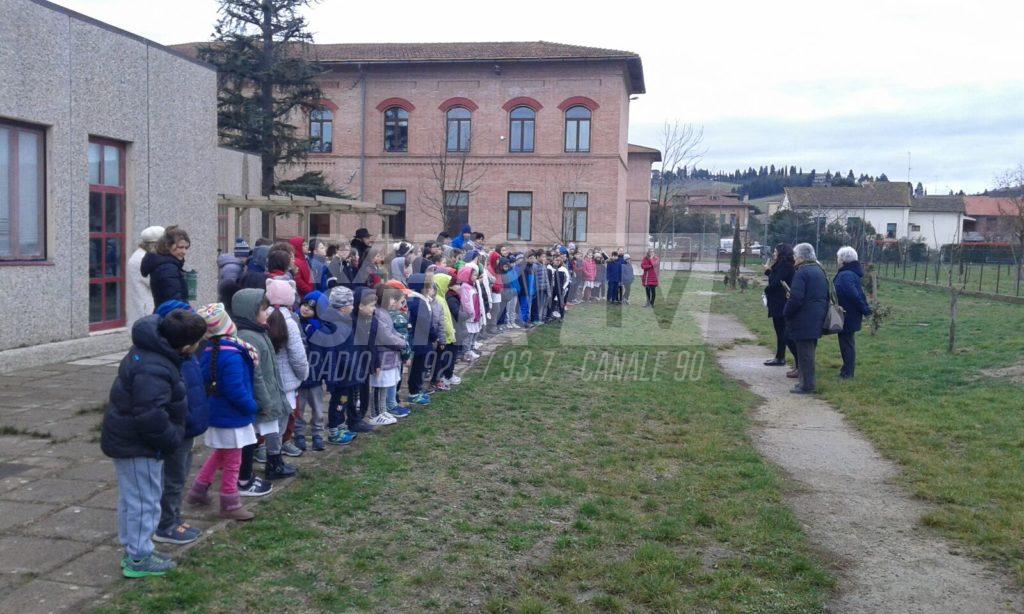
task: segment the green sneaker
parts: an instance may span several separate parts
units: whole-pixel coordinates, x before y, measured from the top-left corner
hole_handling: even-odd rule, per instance
[[[129,578],[141,578],[151,576],[163,576],[169,571],[175,568],[176,564],[171,560],[151,555],[138,561],[125,557],[127,560],[122,561],[123,567],[122,572],[124,577]]]

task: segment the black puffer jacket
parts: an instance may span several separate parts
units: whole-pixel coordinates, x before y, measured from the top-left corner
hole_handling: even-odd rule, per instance
[[[154,301],[154,307],[158,307],[163,303],[170,300],[188,301],[188,292],[183,267],[184,262],[170,255],[155,253],[146,253],[142,261],[140,269],[142,276],[150,278],[150,286]]]
[[[130,458],[137,457],[162,458],[180,446],[184,437],[186,417],[188,413],[187,390],[180,373],[181,355],[158,333],[159,316],[145,316],[137,321],[132,328],[133,346],[120,364],[117,376],[112,386],[108,405],[102,425],[101,448],[104,454],[113,458]]]

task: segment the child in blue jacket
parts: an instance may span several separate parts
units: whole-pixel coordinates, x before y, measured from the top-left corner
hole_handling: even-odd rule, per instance
[[[205,445],[214,450],[197,475],[187,497],[188,503],[199,506],[208,505],[211,501],[208,491],[216,476],[216,472],[221,471],[220,500],[220,517],[241,521],[253,519],[254,514],[241,506],[238,480],[242,459],[242,448],[256,443],[256,435],[253,425],[259,412],[254,390],[254,380],[259,359],[257,350],[234,335],[238,330],[221,303],[203,306],[198,312],[206,322],[209,343],[199,359],[209,401],[210,425],[206,432]]]

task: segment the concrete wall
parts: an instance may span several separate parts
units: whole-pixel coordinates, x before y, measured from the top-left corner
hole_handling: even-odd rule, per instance
[[[259,196],[261,192],[261,164],[259,155],[222,146],[217,148],[215,156],[216,167],[215,176],[216,194],[244,196]],[[261,234],[261,214],[257,209],[242,210],[239,215],[240,227],[236,227],[234,210],[225,210],[220,213],[227,216],[227,251],[233,250],[235,238],[240,236],[246,239],[251,248]]]
[[[950,212],[924,212],[911,210],[909,214],[909,224],[916,224],[920,227],[919,231],[909,231],[909,238],[914,241],[923,240],[932,249],[937,249],[943,245],[960,242],[962,235],[960,231],[962,223],[962,214]]]
[[[0,118],[35,124],[46,129],[46,185],[47,261],[31,265],[0,265],[0,338],[0,350],[88,336],[88,202],[87,147],[90,135],[118,140],[126,143],[126,251],[130,251],[140,231],[150,224],[180,224],[189,231],[193,243],[185,266],[199,271],[201,301],[215,296],[216,215],[215,200],[216,83],[214,71],[139,38],[43,2],[28,0],[0,0]]]
[[[423,66],[374,66],[366,73],[365,115],[361,115],[364,86],[356,69],[338,69],[324,76],[321,83],[326,97],[334,106],[334,146],[331,154],[313,154],[302,167],[283,169],[284,176],[294,176],[306,170],[320,170],[355,196],[379,203],[383,190],[407,190],[407,235],[414,240],[433,239],[441,227],[429,199],[440,190],[431,171],[443,142],[445,115],[438,107],[450,97],[466,97],[478,107],[472,114],[472,151],[468,159],[469,173],[478,180],[470,196],[469,219],[475,229],[485,233],[489,239],[502,240],[507,232],[507,191],[533,191],[533,244],[549,244],[557,241],[561,232],[562,191],[584,191],[589,193],[588,243],[614,248],[624,242],[627,216],[626,200],[628,101],[624,62],[543,63],[504,63],[499,75],[489,66],[467,65]],[[575,95],[591,98],[600,105],[592,114],[590,154],[564,154],[564,114],[557,106]],[[534,153],[508,153],[509,116],[502,106],[512,98],[528,96],[542,104],[536,118],[536,144]],[[383,112],[377,109],[379,102],[396,97],[409,101],[415,108],[409,113],[409,151],[403,154],[383,151]],[[347,235],[359,225],[380,229],[378,220],[361,223],[354,218],[341,221],[334,235]],[[292,119],[305,133],[309,120],[299,115]],[[360,169],[360,152],[366,150],[366,171]],[[361,139],[365,121],[366,140]]]

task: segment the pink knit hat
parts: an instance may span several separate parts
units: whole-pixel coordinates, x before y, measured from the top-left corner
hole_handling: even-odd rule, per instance
[[[277,279],[268,279],[266,283],[266,299],[271,306],[292,308],[296,299],[296,290],[295,282],[291,280]]]
[[[202,306],[195,312],[204,319],[207,325],[206,337],[225,336],[235,335],[236,327],[231,319],[222,303],[215,303]]]

